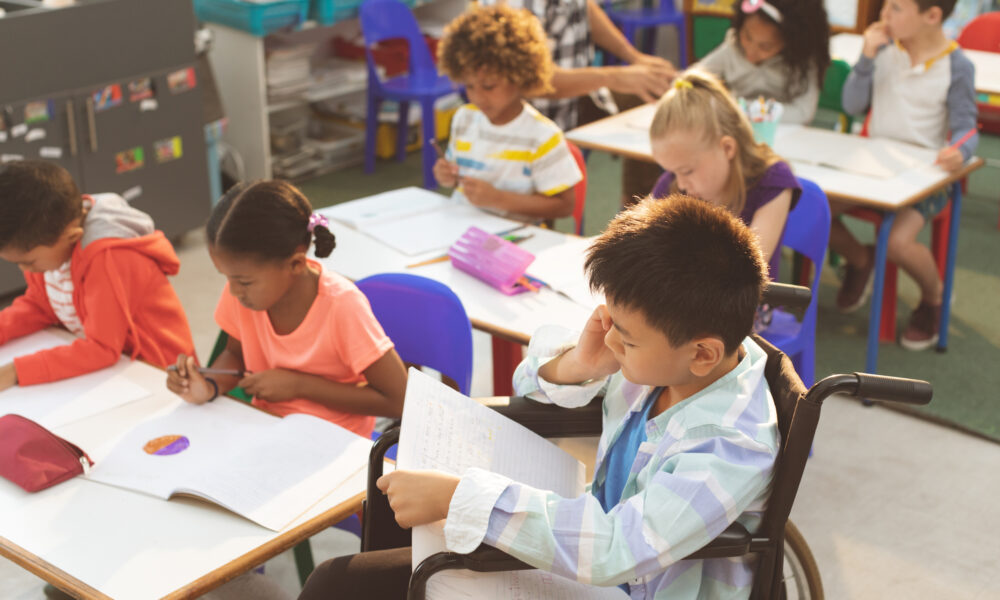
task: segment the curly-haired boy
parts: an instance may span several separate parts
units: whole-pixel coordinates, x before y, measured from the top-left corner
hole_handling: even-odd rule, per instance
[[[434,173],[439,183],[448,187],[459,186],[454,195],[479,207],[534,219],[548,219],[571,215],[574,205],[573,187],[583,178],[559,127],[525,101],[523,97],[551,92],[552,62],[545,36],[535,16],[526,11],[500,5],[489,7],[473,7],[448,25],[439,48],[439,67],[452,79],[463,84],[470,103],[460,108],[452,120],[451,136],[446,155],[435,164]]]

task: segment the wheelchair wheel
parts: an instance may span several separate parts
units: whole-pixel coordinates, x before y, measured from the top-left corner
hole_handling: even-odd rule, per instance
[[[784,538],[784,552],[783,581],[785,589],[785,597],[789,600],[820,600],[824,599],[822,584],[818,568],[814,558],[804,538],[792,521],[788,520],[785,527]]]

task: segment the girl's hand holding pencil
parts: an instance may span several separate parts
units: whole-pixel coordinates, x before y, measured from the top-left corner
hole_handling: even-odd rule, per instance
[[[187,402],[194,404],[204,404],[214,399],[218,394],[218,384],[207,378],[202,372],[208,370],[199,368],[194,357],[182,354],[178,356],[177,363],[168,367],[167,388],[178,395]]]

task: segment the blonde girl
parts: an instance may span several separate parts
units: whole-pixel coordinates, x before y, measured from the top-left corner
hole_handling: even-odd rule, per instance
[[[679,74],[672,87],[659,102],[650,130],[653,157],[665,171],[654,187],[652,195],[661,198],[678,191],[724,207],[737,216],[757,234],[770,266],[772,279],[777,275],[778,247],[789,211],[797,200],[801,189],[790,168],[768,145],[755,141],[750,124],[744,113],[715,76],[695,69]]]

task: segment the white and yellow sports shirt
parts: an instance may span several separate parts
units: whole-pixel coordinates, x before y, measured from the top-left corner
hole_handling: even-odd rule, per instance
[[[549,197],[570,188],[584,178],[558,126],[526,102],[521,113],[505,125],[495,126],[474,104],[467,104],[459,108],[452,120],[450,141],[447,151],[447,159],[458,164],[460,177],[472,177],[486,181],[501,190],[526,194],[540,193]],[[455,191],[453,197],[467,202],[460,185]]]

